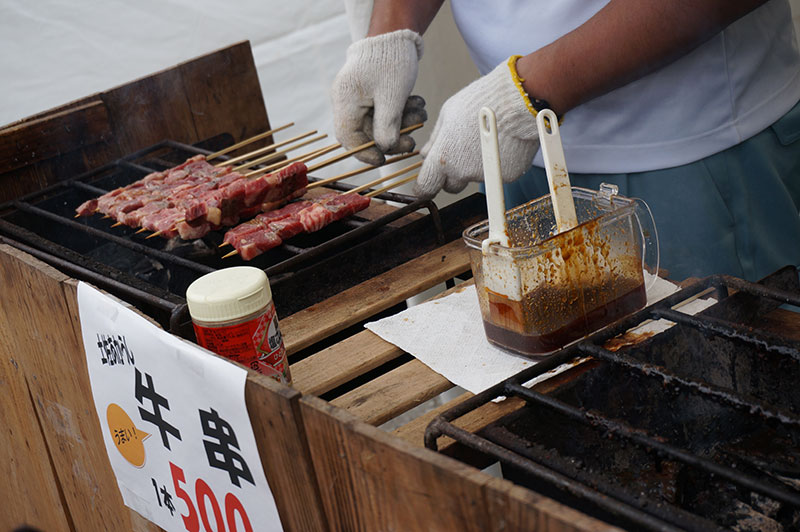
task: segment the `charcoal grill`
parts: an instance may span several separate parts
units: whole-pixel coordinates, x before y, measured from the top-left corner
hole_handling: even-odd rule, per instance
[[[298,311],[455,238],[464,225],[480,218],[483,212],[480,199],[476,197],[442,214],[433,202],[395,193],[384,193],[378,198],[394,202],[400,206],[372,220],[357,215],[333,224],[316,233],[300,235],[249,262],[234,258],[222,259],[223,251],[218,248],[224,233],[220,230],[195,241],[151,239],[124,226],[111,228],[114,221],[96,216],[74,219],[75,208],[86,200],[137,180],[152,172],[172,167],[197,154],[208,154],[231,142],[223,136],[195,145],[163,141],[73,178],[67,178],[50,187],[0,205],[0,242],[8,243],[80,279],[90,281],[138,307],[172,333],[191,338],[191,327],[184,295],[189,284],[199,276],[224,267],[246,264],[264,269],[270,280],[280,318]],[[353,186],[336,183],[329,187],[348,191]]]
[[[444,412],[428,424],[424,445],[479,465],[499,460],[506,478],[616,525],[633,530],[798,530],[800,521],[800,343],[764,317],[771,312],[793,312],[800,303],[797,270],[789,266],[756,284],[725,276],[708,277],[598,333],[560,351],[544,361]],[[473,433],[458,427],[458,419],[503,395],[522,406]],[[675,323],[669,330],[615,350],[612,341],[644,321],[664,318]],[[695,317],[676,310],[682,302],[706,293],[719,302]],[[456,443],[439,449],[440,436],[452,437]],[[541,377],[566,368],[551,384]]]

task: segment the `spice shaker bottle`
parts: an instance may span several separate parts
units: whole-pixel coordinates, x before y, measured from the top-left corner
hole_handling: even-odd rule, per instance
[[[291,384],[290,370],[268,279],[263,270],[248,266],[238,266],[218,270],[198,278],[187,289],[186,298],[198,344],[218,354],[286,384]]]

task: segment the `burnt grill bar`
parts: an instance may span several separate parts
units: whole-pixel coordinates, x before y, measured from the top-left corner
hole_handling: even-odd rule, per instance
[[[560,450],[555,438],[546,438],[533,429],[517,430],[518,426],[539,424],[537,413],[573,423],[597,434],[597,441],[613,438],[643,452],[658,464],[665,461],[689,467],[715,482],[727,481],[736,492],[760,494],[785,506],[780,518],[796,524],[800,513],[800,484],[795,454],[800,437],[799,399],[780,400],[781,391],[752,396],[746,382],[738,390],[735,380],[741,369],[735,352],[728,370],[734,386],[716,383],[705,374],[685,374],[686,361],[705,353],[698,352],[676,354],[672,369],[652,360],[683,348],[679,337],[692,330],[708,338],[709,345],[723,352],[718,339],[758,353],[756,362],[777,364],[775,374],[780,376],[780,364],[793,364],[793,372],[800,361],[800,342],[753,327],[748,323],[783,304],[799,306],[797,271],[788,267],[757,284],[726,276],[711,276],[555,354],[544,361],[442,413],[429,424],[425,436],[425,446],[437,451],[439,436],[448,436],[464,446],[507,465],[512,479],[522,474],[523,481],[564,493],[571,503],[585,501],[598,516],[626,525],[654,530],[674,526],[695,531],[721,526],[705,516],[680,508],[676,502],[653,504],[654,498],[640,497],[623,489],[626,481],[587,471],[573,463],[582,460],[577,444]],[[687,402],[694,396],[704,403],[694,408],[708,416],[709,401],[740,415],[739,423],[746,428],[751,420],[763,424],[790,444],[775,466],[758,456],[740,456],[725,446],[749,446],[748,433],[705,447],[675,436],[675,441],[639,426],[654,422],[632,423],[614,411],[657,410],[649,405],[628,405],[622,409],[611,401],[584,404],[580,398],[600,390],[592,387],[592,377],[580,378],[545,395],[529,387],[529,381],[565,364],[573,365],[588,358],[599,361],[582,375],[601,371],[596,380],[612,375],[624,383],[626,376],[654,382],[651,388],[664,390],[661,398],[643,397],[639,400],[670,402],[676,396]],[[499,396],[517,396],[527,405],[474,433],[458,428],[453,422]],[[664,318],[678,325],[635,346],[614,351],[604,348],[605,342],[646,321]],[[684,302],[713,289],[720,303],[693,317],[673,309]],[[688,440],[698,421],[690,421],[684,437]],[[725,463],[711,459],[719,446],[719,455],[730,459]],[[761,374],[747,377],[751,380],[766,379]],[[585,386],[583,394],[569,387]],[[533,441],[522,434],[535,434]],[[709,368],[710,373],[724,369]],[[621,393],[611,384],[613,393]]]
[[[86,233],[90,235],[130,249],[137,252],[152,256],[164,261],[185,267],[202,275],[216,270],[215,269],[162,251],[133,241],[123,237],[76,222],[65,217],[50,212],[27,203],[16,201],[12,204],[20,211],[26,212],[37,215],[65,226],[70,229]]]

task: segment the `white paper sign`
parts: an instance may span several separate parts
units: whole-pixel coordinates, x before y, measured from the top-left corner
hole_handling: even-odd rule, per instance
[[[125,504],[167,531],[276,531],[282,529],[273,497],[264,474],[244,400],[246,371],[166,332],[85,283],[78,283],[78,300],[82,332],[94,400],[106,448]]]

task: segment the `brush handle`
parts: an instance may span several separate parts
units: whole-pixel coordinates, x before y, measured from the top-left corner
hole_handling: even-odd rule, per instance
[[[499,149],[496,119],[494,112],[488,107],[483,107],[480,111],[478,116],[487,205],[489,225],[489,232],[488,239],[484,240],[483,245],[486,246],[491,243],[497,243],[505,247],[509,247],[509,241],[506,223],[504,193],[502,184]]]
[[[538,112],[536,120],[539,132],[539,139],[550,190],[557,227],[559,233],[567,231],[577,226],[577,218],[560,135],[557,115],[551,110],[545,109]]]

